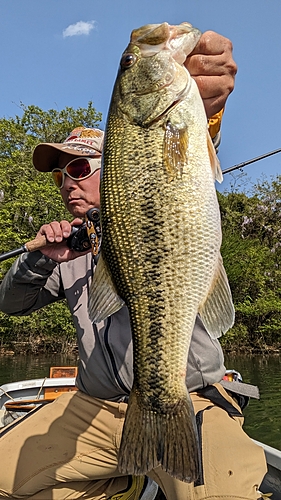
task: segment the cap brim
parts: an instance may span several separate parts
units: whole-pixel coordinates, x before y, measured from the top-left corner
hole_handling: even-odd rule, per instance
[[[33,153],[33,164],[35,168],[39,171],[44,172],[50,172],[58,166],[58,161],[60,153],[63,152],[73,156],[77,156],[81,157],[85,156],[90,157],[100,157],[101,153],[94,149],[84,145],[84,147],[76,145],[72,146],[71,144],[63,143],[43,143],[36,146]]]

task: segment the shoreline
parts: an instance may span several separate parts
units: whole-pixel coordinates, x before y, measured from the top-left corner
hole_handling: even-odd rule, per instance
[[[57,355],[78,356],[78,348],[76,342],[56,342],[44,339],[40,339],[40,342],[31,343],[27,341],[22,341],[11,342],[0,346],[0,356],[33,355],[48,355],[52,354]],[[279,344],[277,345],[258,347],[240,346],[235,348],[234,346],[228,347],[221,346],[225,355],[244,355],[249,356],[262,355],[281,355],[281,348]]]

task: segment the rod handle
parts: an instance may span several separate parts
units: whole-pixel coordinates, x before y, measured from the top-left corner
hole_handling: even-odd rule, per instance
[[[35,239],[28,242],[24,245],[27,251],[32,252],[38,250],[46,245],[48,242],[45,236],[43,235],[39,237],[38,237]]]

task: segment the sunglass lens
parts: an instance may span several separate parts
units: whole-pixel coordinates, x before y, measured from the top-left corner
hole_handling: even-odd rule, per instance
[[[55,185],[59,188],[61,188],[62,184],[63,176],[63,174],[61,170],[54,170],[56,171],[52,171],[52,174]]]
[[[77,179],[83,178],[87,176],[91,173],[91,167],[89,162],[87,159],[79,158],[77,160],[73,160],[67,167],[67,172],[72,178]]]

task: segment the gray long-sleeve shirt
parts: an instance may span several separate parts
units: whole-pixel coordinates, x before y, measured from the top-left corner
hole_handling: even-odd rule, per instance
[[[27,315],[53,302],[66,298],[71,312],[76,329],[79,353],[79,367],[77,379],[77,385],[80,390],[92,396],[113,401],[122,401],[128,397],[133,381],[133,364],[132,341],[128,311],[125,306],[119,311],[102,322],[95,325],[91,323],[87,310],[88,296],[93,270],[91,254],[84,255],[65,263],[58,264],[38,251],[26,254],[17,259],[5,277],[0,287],[0,310],[11,315]],[[221,380],[225,372],[222,350],[218,341],[210,338],[198,316],[192,337],[188,359],[186,382],[190,392]]]

